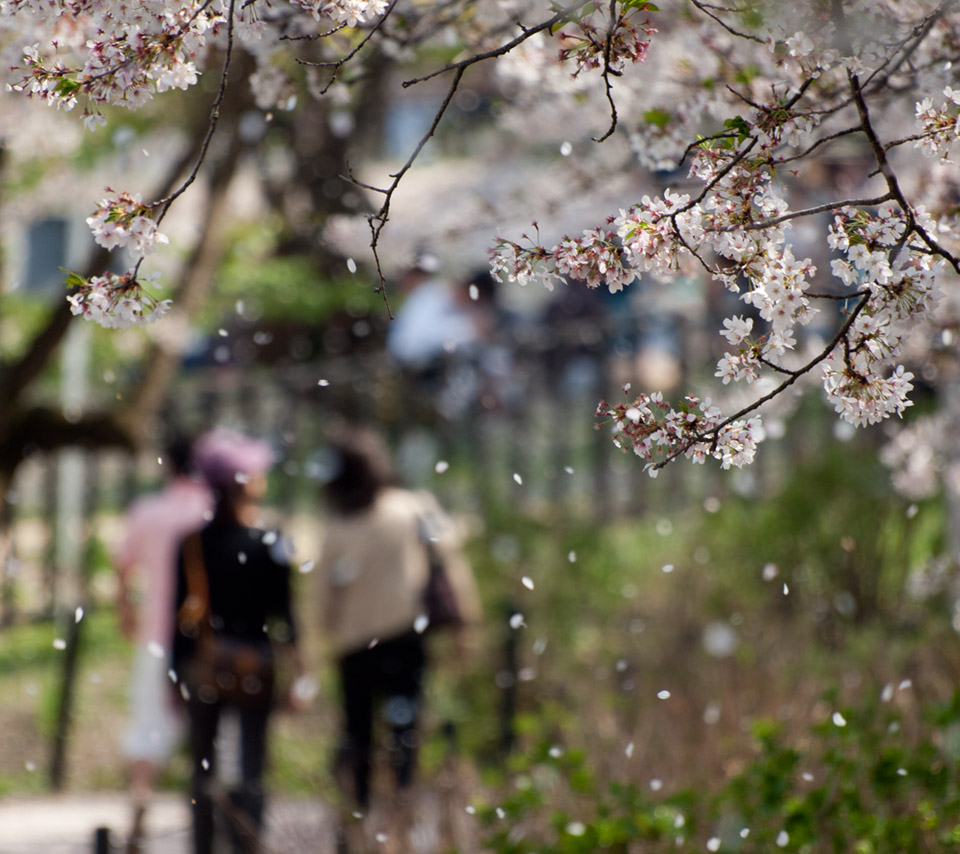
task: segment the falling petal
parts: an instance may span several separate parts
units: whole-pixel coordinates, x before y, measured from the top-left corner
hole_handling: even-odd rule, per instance
[[[314,560],[309,559],[300,564],[299,570],[301,574],[306,574],[312,571],[314,567]]]
[[[318,386],[323,387],[327,387],[330,385],[330,381],[326,379],[320,379],[317,384]]]
[[[414,629],[418,634],[422,634],[425,631],[429,624],[429,618],[425,615],[418,615],[414,622]]]
[[[521,580],[524,587],[525,587],[529,590],[534,590],[534,583],[532,579],[527,576],[523,576]]]
[[[53,647],[58,650],[65,650],[67,646],[67,642],[64,639],[58,638],[53,641]]]
[[[449,469],[449,462],[442,460],[436,463],[435,468],[436,473],[441,474],[446,473]]]
[[[75,623],[80,623],[84,616],[84,610],[82,606],[78,606],[75,610]]]
[[[522,485],[522,478],[520,474],[518,473],[514,473],[513,475],[513,479],[518,485]]]
[[[832,716],[832,720],[834,724],[838,727],[842,727],[846,726],[846,721],[843,715],[839,712],[834,712]]]
[[[657,693],[657,697],[662,700],[670,699],[672,693],[668,690],[662,690]]]

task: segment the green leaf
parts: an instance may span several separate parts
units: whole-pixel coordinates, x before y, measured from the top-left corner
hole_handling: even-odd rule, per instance
[[[82,286],[86,284],[86,279],[80,275],[65,268],[60,267],[59,269],[66,274],[66,278],[63,280],[63,284],[69,288]]]
[[[654,125],[659,129],[665,128],[672,118],[670,114],[658,108],[653,108],[643,113],[643,122]]]
[[[62,77],[58,82],[56,88],[56,92],[61,95],[68,95],[80,88],[80,83],[73,79],[66,77]]]

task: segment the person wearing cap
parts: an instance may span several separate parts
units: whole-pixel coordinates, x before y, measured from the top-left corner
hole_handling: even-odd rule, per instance
[[[286,649],[297,677],[304,672],[296,646],[295,624],[291,608],[290,555],[282,535],[259,527],[260,505],[273,455],[270,445],[223,429],[202,436],[195,445],[194,462],[216,497],[213,518],[196,536],[186,538],[179,550],[173,668],[188,710],[192,767],[191,794],[195,854],[210,854],[214,845],[215,741],[222,712],[234,707],[240,724],[241,780],[239,789],[218,800],[227,813],[235,853],[259,851],[265,801],[262,781],[267,751],[268,720],[274,702],[242,703],[217,690],[216,684],[199,684],[191,678],[201,654],[200,638],[212,635],[272,661],[273,645],[271,637]],[[201,597],[205,602],[193,624],[185,616]],[[197,595],[197,572],[207,581],[203,597]]]

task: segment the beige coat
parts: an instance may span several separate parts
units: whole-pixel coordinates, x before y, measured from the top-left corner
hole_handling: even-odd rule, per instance
[[[459,606],[469,622],[480,620],[480,605],[472,572],[460,549],[451,521],[429,493],[390,488],[382,490],[372,507],[358,514],[328,519],[322,546],[320,567],[324,598],[325,629],[339,653],[343,654],[367,647],[373,639],[384,640],[408,632],[423,613],[422,598],[429,572],[427,550],[422,538],[420,520],[425,520],[456,594]]]

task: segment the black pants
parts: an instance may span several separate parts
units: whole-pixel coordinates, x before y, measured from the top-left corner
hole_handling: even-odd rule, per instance
[[[241,772],[241,788],[229,794],[227,813],[234,851],[238,854],[254,854],[258,851],[264,811],[264,794],[262,782],[266,756],[266,742],[269,709],[236,708],[240,722]],[[212,854],[214,839],[214,788],[216,781],[216,752],[214,744],[224,703],[205,703],[192,696],[188,704],[192,769],[191,793],[193,807],[194,854]]]
[[[359,806],[366,807],[369,802],[374,710],[381,706],[392,732],[391,755],[397,783],[401,787],[407,786],[412,780],[415,769],[419,739],[417,728],[426,656],[423,637],[412,631],[401,636],[380,642],[371,649],[365,649],[343,656],[339,662],[345,714],[346,741],[342,757],[351,765],[355,798]]]

